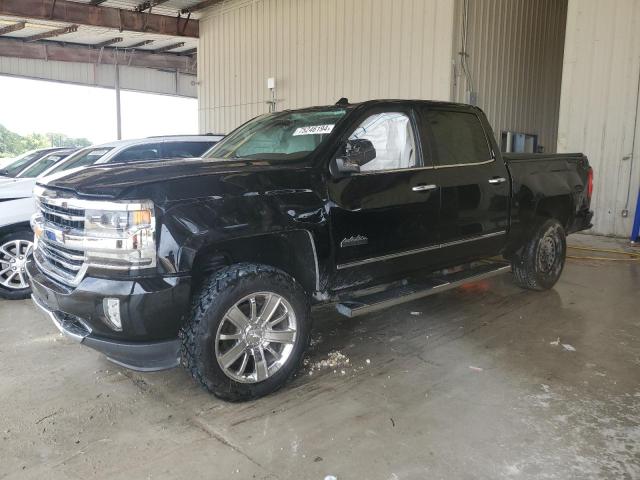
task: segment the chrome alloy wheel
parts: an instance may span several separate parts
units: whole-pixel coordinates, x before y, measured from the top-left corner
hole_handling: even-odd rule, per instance
[[[27,278],[26,269],[27,258],[33,247],[33,243],[26,240],[12,240],[0,246],[0,286],[13,290],[21,290],[29,287]]]
[[[539,270],[542,272],[547,273],[551,272],[554,268],[559,254],[560,246],[554,234],[552,231],[548,231],[541,240],[539,248],[537,261]]]
[[[294,310],[286,299],[279,295],[271,292],[259,292],[244,297],[227,311],[219,325],[215,340],[215,353],[217,362],[225,374],[233,380],[243,383],[255,383],[263,381],[273,375],[285,365],[292,353],[297,335],[297,322]]]

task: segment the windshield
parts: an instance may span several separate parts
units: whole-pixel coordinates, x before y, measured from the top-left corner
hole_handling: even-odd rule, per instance
[[[91,148],[82,150],[75,154],[69,157],[69,159],[61,163],[50,171],[46,172],[47,176],[56,173],[74,168],[92,165],[102,158],[102,157],[113,148],[109,147],[106,147],[104,148]]]
[[[11,177],[16,177],[19,173],[37,160],[42,157],[43,153],[40,151],[32,151],[24,154],[16,159],[12,162],[4,169],[0,173],[0,174]]]
[[[39,160],[35,161],[32,165],[28,167],[19,174],[18,177],[23,178],[34,178],[36,177],[69,155],[69,152],[58,153],[50,154],[45,156]]]
[[[272,113],[255,118],[239,128],[226,137],[202,156],[208,158],[235,159],[271,159],[294,160],[304,158],[316,149],[320,144],[331,132],[336,124],[347,112],[343,109],[334,109],[323,111],[306,111]]]

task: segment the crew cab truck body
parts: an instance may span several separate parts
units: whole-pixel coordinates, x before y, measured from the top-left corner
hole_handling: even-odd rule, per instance
[[[297,371],[310,336],[310,305],[335,301],[342,313],[351,316],[437,291],[512,267],[517,284],[535,290],[553,287],[563,268],[566,248],[565,235],[590,227],[591,170],[584,155],[501,155],[482,110],[470,106],[440,102],[381,100],[273,113],[255,118],[229,135],[208,153],[211,157],[188,162],[172,160],[106,168],[97,166],[38,186],[35,192],[42,211],[31,220],[37,244],[28,267],[35,301],[64,333],[106,354],[113,361],[137,370],[155,370],[184,364],[195,379],[213,393],[228,400],[245,400],[273,392]],[[501,255],[506,261],[474,263]]]

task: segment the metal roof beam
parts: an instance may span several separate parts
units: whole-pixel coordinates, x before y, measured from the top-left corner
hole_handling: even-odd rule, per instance
[[[70,26],[56,29],[48,31],[38,34],[23,38],[22,40],[26,42],[32,42],[40,40],[54,37],[70,33],[75,33],[78,29],[78,25],[72,25]]]
[[[190,7],[183,8],[180,12],[182,14],[187,14],[198,11],[203,9],[214,5],[224,0],[204,0]]]
[[[123,47],[124,48],[129,49],[133,49],[148,45],[155,42],[153,41],[155,40],[145,40],[136,43],[129,46]]]
[[[141,3],[137,5],[134,9],[137,12],[143,12],[146,10],[150,10],[154,7],[161,4],[165,3],[169,0],[149,0]]]
[[[100,64],[116,64],[134,67],[159,69],[164,70],[173,70],[192,74],[196,74],[196,62],[194,57],[184,56],[167,53],[155,53],[138,50],[129,50],[112,48],[96,49],[89,46],[70,45],[66,44],[62,45],[56,42],[47,41],[26,43],[20,40],[5,38],[0,38],[0,56],[19,58],[69,62]]]
[[[120,31],[127,31],[196,38],[199,36],[198,21],[193,19],[186,20],[171,16],[106,7],[85,3],[81,3],[68,0],[0,0],[0,15],[51,21],[116,29]]]
[[[123,41],[123,37],[116,37],[96,44],[93,44],[92,47],[96,48],[100,48],[108,46],[113,44],[118,43]]]
[[[20,30],[25,28],[26,23],[24,22],[20,22],[0,28],[0,36],[3,35],[16,31]]]
[[[153,50],[154,53],[158,53],[167,52],[167,51],[182,47],[185,45],[185,42],[180,42],[172,44]]]

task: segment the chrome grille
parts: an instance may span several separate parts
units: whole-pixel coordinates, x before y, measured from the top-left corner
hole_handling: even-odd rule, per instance
[[[83,210],[63,207],[46,203],[43,199],[39,199],[39,205],[44,221],[51,225],[65,229],[70,229],[78,231],[84,231],[84,219],[85,211]]]
[[[86,270],[85,263],[85,251],[70,248],[62,244],[66,235],[84,235],[84,226],[85,211],[82,209],[67,207],[66,200],[53,202],[48,202],[48,197],[43,195],[37,197],[37,203],[41,216],[41,226],[44,232],[38,239],[34,253],[34,258],[41,271],[51,279],[69,286],[77,285],[84,275]],[[59,232],[53,235],[48,235],[49,231]]]
[[[81,270],[84,262],[84,256],[83,252],[62,247],[43,240],[41,240],[38,245],[39,250],[49,263],[64,271],[68,274],[74,276]]]
[[[66,285],[71,286],[75,285],[82,276],[84,268],[84,256],[83,252],[62,247],[40,239],[34,252],[34,258],[43,273],[54,280],[61,282]]]

